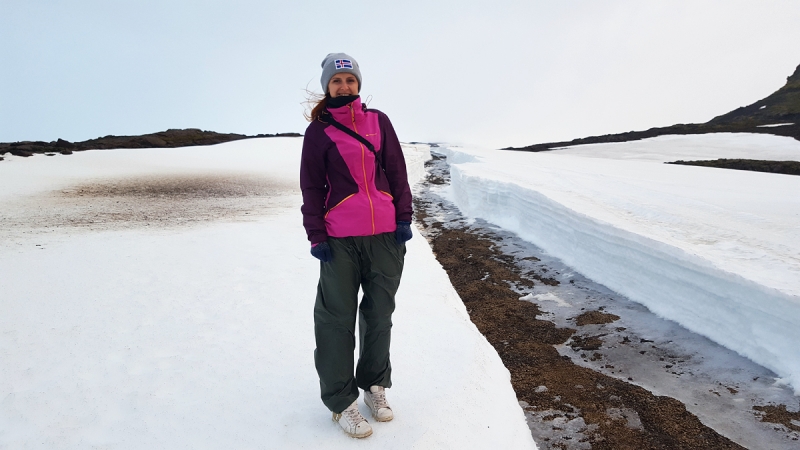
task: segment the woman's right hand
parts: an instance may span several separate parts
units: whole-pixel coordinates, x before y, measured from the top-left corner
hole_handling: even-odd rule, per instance
[[[326,263],[332,261],[332,256],[330,247],[326,241],[322,242],[311,246],[310,254],[321,261]]]

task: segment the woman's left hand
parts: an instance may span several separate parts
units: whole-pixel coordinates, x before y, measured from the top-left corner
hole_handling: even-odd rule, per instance
[[[405,242],[409,240],[413,237],[410,225],[410,222],[398,221],[396,231],[395,233],[396,237],[396,241],[398,245],[404,244]]]

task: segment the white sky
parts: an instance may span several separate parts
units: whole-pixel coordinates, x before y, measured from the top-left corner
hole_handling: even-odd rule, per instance
[[[304,131],[303,106],[306,86],[319,92],[320,61],[329,52],[347,51],[360,63],[364,80],[363,97],[372,96],[370,106],[388,113],[403,141],[446,141],[498,147],[529,144],[682,123],[701,122],[764,97],[783,85],[800,61],[800,2],[793,0],[610,0],[514,1],[434,0],[322,2],[318,1],[242,1],[0,0],[0,141],[68,139],[74,141],[110,134],[139,134],[186,127],[248,134]]]

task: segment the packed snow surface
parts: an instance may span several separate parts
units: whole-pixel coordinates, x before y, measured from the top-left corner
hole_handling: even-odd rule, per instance
[[[664,164],[668,161],[731,158],[800,161],[800,141],[771,135],[722,133],[685,136],[668,136],[623,143],[585,145],[538,153],[449,147],[440,148],[451,164],[451,198],[466,215],[486,220],[513,231],[590,278],[727,347],[776,372],[780,383],[788,383],[800,394],[800,212],[800,176]]]
[[[0,164],[0,438],[1,448],[130,448],[397,448],[536,448],[502,362],[474,325],[424,238],[416,234],[408,244],[404,277],[398,296],[392,350],[394,387],[387,392],[396,415],[390,423],[374,423],[374,435],[356,442],[341,431],[319,399],[318,381],[313,364],[314,342],[312,316],[319,262],[311,257],[301,221],[298,182],[301,138],[250,139],[203,148],[88,151],[69,156],[10,158]],[[421,177],[428,146],[405,146],[410,174]]]

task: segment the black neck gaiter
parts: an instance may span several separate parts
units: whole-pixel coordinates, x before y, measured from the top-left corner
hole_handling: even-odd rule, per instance
[[[336,108],[344,106],[352,102],[357,99],[360,95],[350,95],[348,96],[344,96],[332,97],[327,100],[327,107],[332,108]]]

